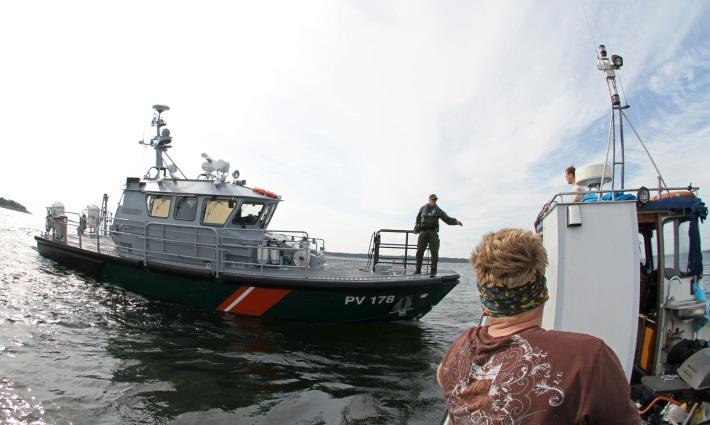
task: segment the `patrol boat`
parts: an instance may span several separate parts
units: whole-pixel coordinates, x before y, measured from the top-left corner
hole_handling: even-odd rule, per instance
[[[604,72],[611,98],[610,130],[607,151],[603,163],[587,165],[576,169],[576,184],[587,189],[577,203],[572,199],[578,192],[557,193],[544,205],[535,223],[550,258],[546,276],[550,298],[544,307],[543,328],[586,333],[601,338],[615,351],[631,383],[642,383],[655,392],[653,385],[659,375],[674,374],[685,359],[675,355],[689,341],[707,341],[710,337],[707,300],[703,288],[704,277],[699,228],[707,216],[707,208],[698,195],[700,188],[692,186],[669,186],[625,112],[629,105],[621,102],[616,83],[616,71],[623,66],[623,59],[615,54],[609,57],[603,44],[598,50],[598,69]],[[624,125],[630,127],[656,172],[656,181],[646,186],[630,188],[624,186]]]
[[[230,163],[203,154],[202,173],[195,179],[188,179],[166,152],[173,146],[163,115],[170,107],[155,104],[152,124],[156,129],[155,137],[144,144],[155,149],[155,163],[142,178],[128,177],[115,214],[108,212],[106,194],[100,207],[91,204],[81,213],[69,213],[60,202],[47,208],[46,231],[35,237],[40,255],[104,281],[112,283],[147,297],[265,319],[330,322],[379,321],[421,318],[459,283],[460,276],[454,272],[421,275],[408,273],[411,260],[408,230],[383,230],[374,235],[369,255],[375,258],[366,264],[327,255],[324,240],[301,230],[283,231],[270,229],[269,224],[283,198],[271,191],[246,185],[237,171],[229,173]],[[404,236],[405,243],[384,244],[383,248],[404,249],[404,255],[384,255],[380,251],[382,235]]]

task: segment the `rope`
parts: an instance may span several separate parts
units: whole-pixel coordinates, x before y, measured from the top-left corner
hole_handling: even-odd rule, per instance
[[[166,156],[172,163],[176,168],[182,175],[184,179],[188,179],[187,178],[186,176],[175,162],[168,154],[167,151],[163,153],[166,155]]]
[[[646,407],[642,410],[639,410],[639,416],[643,416],[647,414],[654,405],[659,401],[665,401],[674,404],[679,405],[683,404],[681,402],[671,398],[664,396],[658,396]]]
[[[624,110],[620,110],[620,112],[626,120],[626,121],[633,131],[650,160],[654,167],[658,175],[658,176],[664,187],[668,187],[659,170],[656,164],[651,155],[640,136],[631,122],[623,111]]]
[[[620,69],[617,69],[616,71],[617,75],[617,79],[618,79],[622,94],[622,95],[624,98],[624,104],[628,106],[628,103],[623,86],[623,82],[622,82]]]
[[[595,56],[598,61],[600,58],[598,53],[597,48],[599,45],[596,41],[587,13],[583,3],[583,0],[579,0],[580,5],[583,12],[584,17],[593,43],[593,51],[595,52]]]

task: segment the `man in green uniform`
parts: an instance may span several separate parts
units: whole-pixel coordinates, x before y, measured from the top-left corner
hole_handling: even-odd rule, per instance
[[[440,243],[438,234],[439,226],[439,219],[450,225],[463,225],[461,221],[450,217],[436,205],[438,198],[434,193],[429,196],[429,202],[420,208],[416,218],[414,233],[419,234],[417,246],[416,259],[416,267],[415,274],[420,274],[421,270],[424,252],[429,245],[431,257],[431,266],[430,271],[431,275],[435,275],[437,271],[438,253]]]

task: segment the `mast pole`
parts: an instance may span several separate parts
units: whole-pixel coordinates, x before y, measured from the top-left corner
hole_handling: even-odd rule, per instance
[[[624,189],[625,166],[623,120],[623,109],[627,109],[631,106],[621,104],[621,98],[618,91],[616,83],[616,70],[620,69],[623,65],[623,57],[616,55],[612,55],[608,57],[606,48],[603,44],[598,47],[598,61],[597,68],[605,73],[612,108],[611,131],[612,155],[612,175],[611,177],[612,199],[615,199],[616,173],[617,165],[619,168],[620,177],[619,181],[620,191]],[[618,113],[618,137],[619,153],[618,160],[616,151],[617,141],[617,123],[616,116]]]
[[[161,128],[165,126],[166,122],[162,118],[162,113],[171,109],[167,106],[157,104],[152,107],[158,114],[153,116],[152,126],[156,127],[156,136],[151,140],[151,144],[154,148],[156,152],[155,161],[155,167],[158,171],[158,175],[162,169],[164,174],[166,169],[164,165],[163,153],[168,149],[172,139],[170,135],[170,131],[166,128],[161,131]]]

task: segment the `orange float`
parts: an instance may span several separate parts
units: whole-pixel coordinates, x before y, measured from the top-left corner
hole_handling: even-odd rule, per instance
[[[694,193],[690,191],[678,191],[670,192],[666,191],[661,193],[659,197],[659,195],[652,195],[651,200],[665,199],[683,197],[695,197]]]
[[[276,199],[280,198],[279,197],[278,195],[273,192],[260,188],[252,188],[252,191],[261,195]]]

